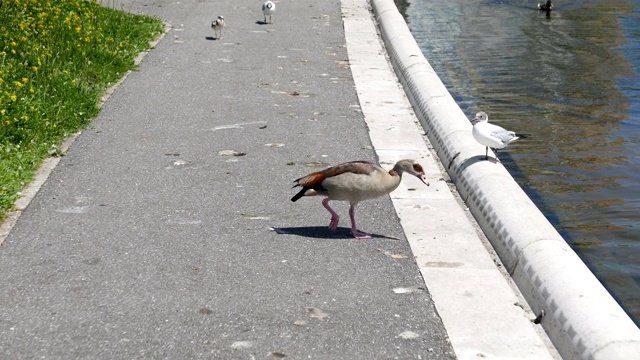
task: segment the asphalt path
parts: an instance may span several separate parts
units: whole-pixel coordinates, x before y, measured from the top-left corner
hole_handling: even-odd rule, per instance
[[[106,101],[100,114],[70,147],[0,247],[0,359],[44,358],[55,359],[213,358],[218,359],[280,358],[355,359],[446,359],[455,357],[388,196],[359,205],[358,228],[376,235],[370,240],[351,239],[346,203],[334,206],[343,219],[336,233],[328,231],[329,215],[316,197],[291,203],[293,179],[339,162],[362,159],[376,161],[349,68],[339,0],[279,1],[272,24],[263,24],[260,0],[197,1],[139,0],[119,3],[125,10],[158,16],[172,26],[167,34]],[[209,22],[221,14],[227,22],[220,39],[215,39]]]

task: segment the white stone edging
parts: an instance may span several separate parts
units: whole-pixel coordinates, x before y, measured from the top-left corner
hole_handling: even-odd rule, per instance
[[[471,134],[471,124],[419,49],[404,20],[392,0],[371,0],[372,5],[381,33],[395,70],[419,119],[436,151],[461,195],[527,301],[536,314],[543,314],[539,320],[561,355],[567,359],[635,359],[640,353],[640,330],[559,234],[501,164],[484,160],[484,147],[476,143]]]

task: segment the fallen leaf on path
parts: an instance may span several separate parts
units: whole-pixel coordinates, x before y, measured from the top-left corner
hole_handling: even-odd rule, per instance
[[[419,287],[399,287],[392,289],[392,291],[397,294],[403,294],[420,292],[424,290],[423,288]]]
[[[320,309],[313,307],[310,308],[307,308],[307,310],[309,314],[310,317],[315,318],[319,320],[325,320],[323,319],[329,315]]]
[[[222,150],[218,152],[218,155],[223,156],[245,156],[246,154],[246,153],[233,150]]]
[[[419,334],[416,333],[412,331],[405,331],[396,336],[403,339],[414,339],[419,337]]]
[[[254,342],[248,341],[237,341],[233,343],[232,342],[231,348],[236,349],[244,349],[252,347],[253,343]]]
[[[199,311],[200,314],[204,315],[208,315],[212,313],[213,313],[213,311],[207,308],[201,308]]]

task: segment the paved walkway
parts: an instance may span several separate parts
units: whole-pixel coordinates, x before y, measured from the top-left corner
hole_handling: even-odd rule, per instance
[[[373,240],[351,240],[346,203],[335,207],[343,216],[341,226],[335,234],[326,229],[329,217],[317,197],[290,203],[292,179],[333,164],[358,159],[387,162],[403,152],[376,152],[375,119],[362,114],[387,112],[380,94],[363,101],[368,85],[355,82],[349,65],[358,59],[357,46],[346,47],[340,1],[280,1],[272,24],[261,24],[260,1],[239,0],[218,2],[137,0],[123,8],[161,17],[173,28],[105,103],[101,113],[73,144],[21,216],[0,249],[0,358],[99,358],[244,359],[260,358],[377,359],[450,359],[455,357],[451,342],[423,279],[425,263],[417,264],[408,240],[417,245],[415,223],[407,240],[392,201],[387,197],[359,205],[359,228],[377,235]],[[433,191],[449,191],[428,151],[418,150],[427,164]],[[227,22],[222,40],[214,40],[209,22],[221,13]],[[369,21],[361,12],[346,10],[345,27]],[[422,184],[406,179],[396,203]],[[455,352],[461,357],[491,356],[471,347]],[[342,5],[364,10],[363,1],[345,1]],[[346,37],[352,42],[366,35],[355,32]],[[538,343],[526,351],[539,355]],[[530,339],[513,337],[513,344]],[[360,68],[360,79],[369,72]],[[399,211],[403,221],[410,215]],[[390,73],[384,65],[375,68]],[[373,145],[367,125],[372,129]]]

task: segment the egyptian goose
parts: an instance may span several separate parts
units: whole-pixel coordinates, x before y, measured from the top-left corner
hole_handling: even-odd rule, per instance
[[[212,21],[211,26],[214,31],[214,35],[218,38],[216,39],[221,39],[222,37],[222,30],[225,24],[223,15],[219,15],[216,20]]]
[[[349,201],[350,205],[349,213],[351,221],[351,233],[355,238],[362,239],[371,238],[371,234],[357,231],[355,217],[355,208],[358,202],[382,196],[390,193],[398,187],[403,174],[407,173],[418,177],[425,185],[430,186],[425,180],[425,174],[421,165],[414,160],[406,159],[397,162],[391,171],[386,171],[381,167],[366,161],[358,161],[343,163],[318,172],[314,172],[295,180],[294,188],[298,186],[303,188],[290,199],[294,202],[304,196],[312,196],[319,195],[327,197],[321,202],[331,215],[329,229],[335,232],[339,221],[339,216],[329,205],[329,201],[334,200]]]
[[[483,111],[477,113],[471,123],[475,123],[473,127],[472,133],[477,142],[486,147],[485,157],[488,161],[488,148],[490,148],[497,154],[497,150],[505,147],[512,142],[521,138],[525,138],[529,136],[528,134],[515,133],[515,132],[507,130],[501,127],[488,122],[488,115]]]
[[[269,17],[269,23],[273,22],[272,21],[272,16],[275,12],[275,3],[270,0],[266,0],[262,5],[262,9],[264,16],[264,23],[267,23],[267,14]]]
[[[538,3],[538,5],[537,5],[539,10],[544,11],[550,12],[553,8],[554,6],[551,0],[547,0],[546,3]]]

